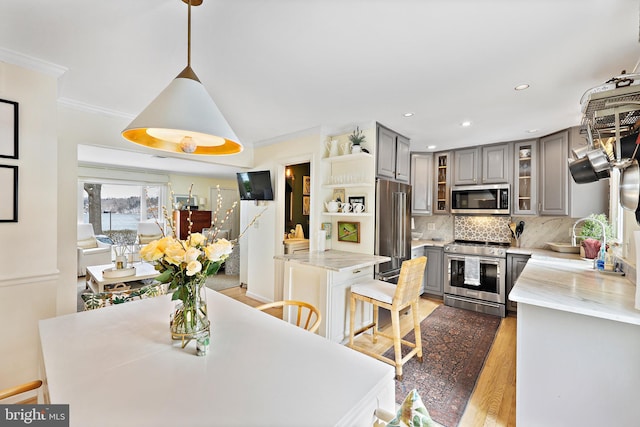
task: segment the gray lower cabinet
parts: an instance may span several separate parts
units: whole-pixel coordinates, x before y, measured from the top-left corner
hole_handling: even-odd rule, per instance
[[[444,276],[443,271],[443,247],[425,247],[425,255],[428,257],[427,261],[426,282],[424,288],[425,293],[442,297],[443,295]]]
[[[506,307],[508,311],[517,312],[517,303],[509,300],[508,297],[510,292],[522,271],[526,265],[530,257],[529,255],[525,255],[507,254],[507,264],[506,287],[507,302]]]
[[[421,246],[420,247],[412,249],[411,256],[412,259],[422,256],[427,256],[427,262],[426,269],[420,294],[425,293],[431,295],[443,297],[443,248],[439,247]]]

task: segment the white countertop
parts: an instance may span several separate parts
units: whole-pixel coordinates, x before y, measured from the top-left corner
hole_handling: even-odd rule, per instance
[[[388,411],[394,410],[394,371],[392,366],[330,341],[211,290],[207,290],[208,311],[211,322],[211,342],[208,356],[195,356],[195,342],[190,342],[184,350],[170,338],[169,317],[175,304],[168,295],[42,320],[39,324],[43,358],[50,401],[54,404],[70,404],[70,426],[154,426],[229,426],[370,425],[371,415],[377,405]]]
[[[442,247],[449,242],[442,240],[421,239],[411,240],[411,246],[412,250],[420,247],[431,246],[438,247]]]
[[[516,302],[612,320],[636,325],[640,325],[640,311],[634,308],[635,294],[635,285],[624,276],[593,270],[593,260],[582,260],[574,254],[545,253],[538,250],[530,250],[532,255],[508,297]],[[572,255],[570,259],[562,259],[563,256]]]
[[[334,250],[329,250],[322,252],[307,252],[279,255],[274,256],[273,258],[322,268],[339,272],[352,270],[371,266],[390,261],[390,257]]]

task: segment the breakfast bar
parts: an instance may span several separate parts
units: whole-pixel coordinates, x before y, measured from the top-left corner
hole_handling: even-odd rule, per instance
[[[343,342],[348,338],[349,330],[349,293],[352,284],[372,278],[374,273],[373,269],[376,264],[389,261],[390,257],[333,250],[328,251],[299,253],[288,255],[276,256],[276,261],[283,261],[284,282],[283,289],[283,299],[290,299],[306,301],[316,306],[321,312],[323,317],[318,334],[338,343]],[[356,329],[371,323],[373,315],[371,306],[359,303],[356,310]]]
[[[626,278],[618,274],[594,270],[592,260],[539,257],[533,255],[522,272],[508,298],[518,303],[517,334],[517,425],[565,426],[569,425],[596,426],[606,425],[627,426],[637,425],[640,415],[640,340],[640,311],[634,308],[635,285]]]

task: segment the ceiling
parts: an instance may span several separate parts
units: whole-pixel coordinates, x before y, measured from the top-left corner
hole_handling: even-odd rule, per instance
[[[435,145],[437,150],[539,137],[580,123],[580,97],[588,89],[601,84],[625,69],[631,73],[640,57],[638,0],[208,0],[192,10],[192,66],[242,142],[248,146],[322,125],[344,129],[373,119],[410,138],[412,151],[429,151],[426,146]],[[120,0],[98,1],[60,0],[0,1],[0,60],[16,53],[68,68],[60,79],[59,96],[64,102],[104,109],[133,118],[186,66],[187,6],[179,0]],[[137,159],[131,144],[121,139],[128,156],[102,156],[79,160],[104,163],[108,157]],[[530,84],[529,90],[515,91],[515,85]],[[470,127],[459,126],[462,121],[471,121]],[[411,118],[402,117],[405,112],[415,113]],[[95,155],[91,148],[79,151]]]

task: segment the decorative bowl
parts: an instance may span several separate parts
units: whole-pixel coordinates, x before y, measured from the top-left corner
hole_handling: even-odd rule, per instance
[[[413,240],[417,240],[421,238],[422,236],[422,232],[420,232],[412,231],[411,234]]]

